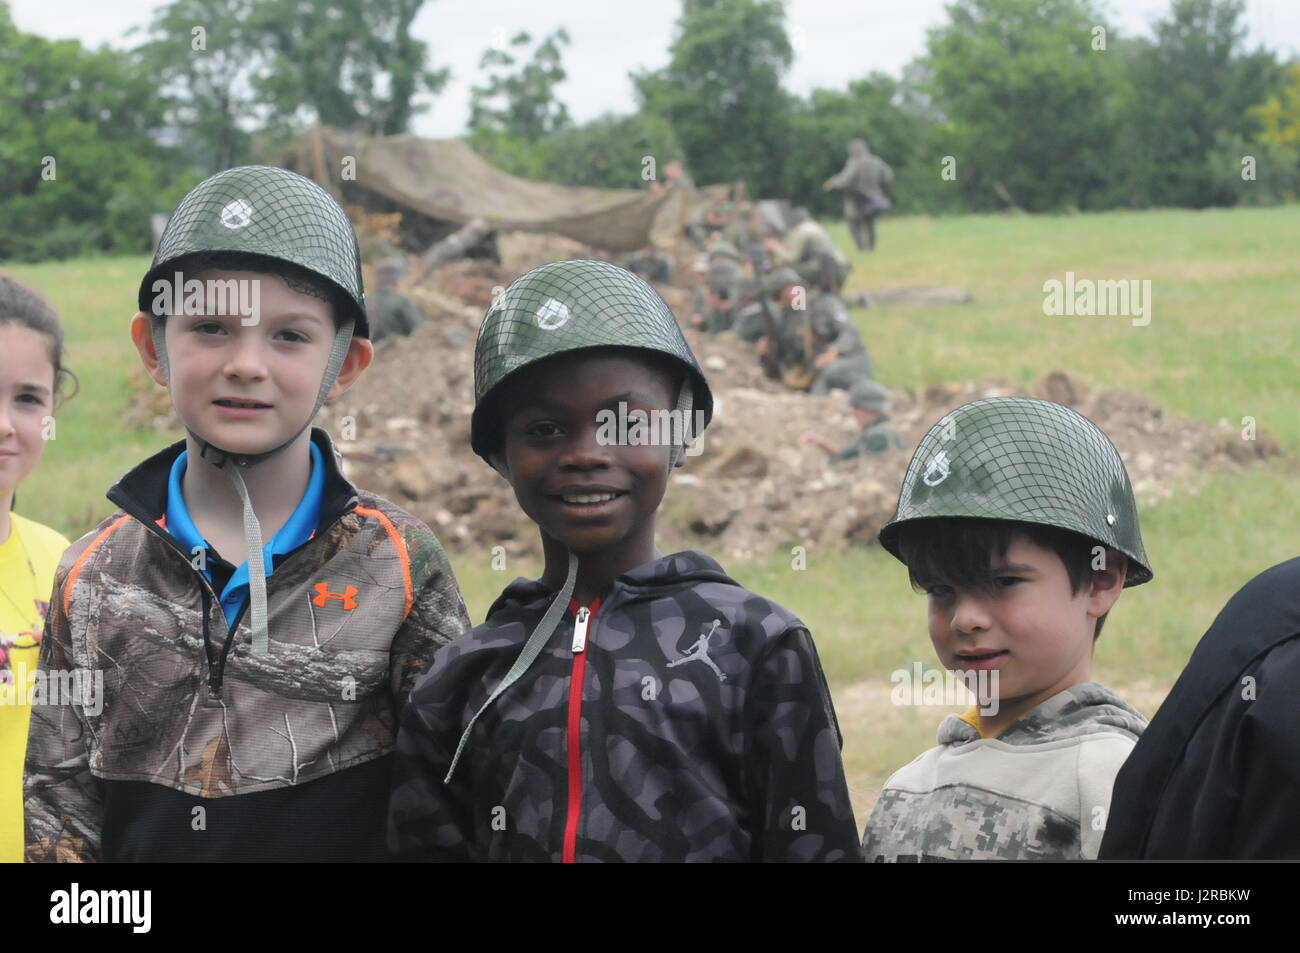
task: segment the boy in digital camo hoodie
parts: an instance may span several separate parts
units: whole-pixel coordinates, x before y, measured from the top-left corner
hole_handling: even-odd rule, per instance
[[[928,629],[941,663],[975,689],[979,705],[942,721],[935,746],[889,777],[868,821],[863,844],[867,861],[1096,858],[1106,823],[1115,776],[1146,725],[1143,716],[1091,676],[1092,655],[1103,621],[1123,589],[1152,579],[1140,535],[1136,505],[1121,457],[1105,435],[1090,421],[1067,407],[1047,401],[1008,397],[981,400],[960,407],[936,423],[921,441],[906,472],[895,517],[879,533],[882,546],[906,564],[914,587],[929,594]]]
[[[309,425],[323,402],[349,388],[371,361],[356,235],[341,207],[317,184],[284,169],[253,166],[224,171],[195,186],[173,213],[142,287],[131,335],[150,374],[167,388],[188,436],[133,468],[107,494],[120,509],[68,549],[58,567],[39,662],[46,689],[33,704],[25,772],[26,854],[28,861],[382,861],[392,753],[401,709],[436,649],[469,628],[463,602],[442,548],[427,526],[387,500],[346,481],[327,432]]]
[[[713,410],[710,390],[671,312],[652,287],[626,270],[602,262],[577,260],[547,264],[517,279],[489,309],[477,338],[473,447],[511,483],[522,509],[541,529],[546,568],[539,580],[517,579],[496,600],[483,624],[441,651],[415,689],[399,735],[397,776],[390,815],[390,846],[400,858],[417,860],[660,861],[858,860],[859,847],[840,756],[841,740],[825,680],[808,629],[787,610],[739,586],[707,555],[691,550],[658,557],[654,544],[655,513],[689,439],[681,429],[632,433],[637,422],[662,420],[669,411],[702,430]]]

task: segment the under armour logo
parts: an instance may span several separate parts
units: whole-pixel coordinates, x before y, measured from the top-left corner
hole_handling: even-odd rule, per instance
[[[253,209],[250,203],[244,199],[236,199],[226,204],[222,209],[220,215],[221,224],[225,227],[231,229],[238,229],[248,226],[251,222]]]
[[[338,599],[343,601],[343,610],[352,610],[356,608],[357,604],[354,598],[360,590],[351,585],[346,585],[343,593],[329,592],[327,582],[318,582],[314,587],[317,595],[310,600],[317,607],[325,607],[328,599]]]
[[[944,451],[939,451],[931,460],[922,477],[924,483],[929,486],[936,486],[944,481],[950,474],[950,462]]]
[[[701,635],[689,652],[679,659],[667,663],[667,667],[673,667],[691,661],[701,661],[708,665],[718,677],[719,681],[725,681],[726,676],[708,655],[708,644],[712,634],[721,623],[720,619],[715,619],[707,632]]]

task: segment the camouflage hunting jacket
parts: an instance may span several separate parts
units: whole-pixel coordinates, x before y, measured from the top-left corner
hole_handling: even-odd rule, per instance
[[[1064,690],[1012,724],[996,738],[981,738],[977,729],[955,714],[941,722],[936,746],[890,776],[867,823],[863,846],[867,861],[1095,859],[1104,833],[1115,776],[1147,724],[1143,716],[1103,685],[1091,681]]]
[[[167,478],[183,440],[140,464],[111,489],[108,497],[122,508],[68,548],[58,567],[38,665],[51,679],[46,697],[32,708],[24,784],[27,860],[342,860],[385,859],[384,829],[394,743],[401,710],[436,649],[469,629],[465,607],[441,546],[426,525],[380,496],[356,489],[338,470],[333,447],[323,429],[312,430],[326,468],[319,519],[311,539],[277,559],[266,583],[270,654],[252,655],[246,605],[234,619],[235,636],[223,658],[229,630],[217,592],[165,526]],[[100,695],[55,689],[55,673],[81,673],[90,687],[102,678]]]
[[[739,586],[714,560],[696,550],[660,557],[618,577],[588,608],[573,602],[533,666],[477,719],[450,783],[444,781],[464,727],[509,669],[556,593],[535,580],[516,579],[493,604],[483,625],[442,650],[415,689],[400,730],[389,830],[389,845],[402,860],[481,861],[857,861],[861,857],[841,759],[841,738],[823,673],[808,629],[785,609]]]

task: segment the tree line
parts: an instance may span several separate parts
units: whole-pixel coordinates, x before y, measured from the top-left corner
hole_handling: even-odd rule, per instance
[[[560,183],[643,188],[643,156],[683,161],[698,184],[744,181],[751,196],[787,197],[820,215],[835,216],[839,201],[819,186],[842,162],[848,140],[862,136],[897,171],[893,197],[899,213],[953,213],[1007,209],[1052,212],[1171,206],[1195,208],[1292,201],[1300,194],[1300,66],[1247,44],[1242,0],[1173,0],[1148,37],[1122,35],[1093,0],[955,0],[928,35],[924,51],[896,76],[870,70],[844,87],[794,95],[782,85],[794,58],[783,0],[682,0],[665,67],[630,74],[636,98],[627,111],[576,124],[559,96],[570,38],[563,27],[542,38],[521,31],[483,52],[465,138],[490,161],[517,175]],[[435,105],[450,75],[410,27],[427,0],[175,0],[160,7],[129,49],[85,49],[78,41],[48,39],[20,32],[0,0],[0,224],[0,258],[39,259],[149,248],[148,213],[171,207],[200,178],[218,169],[257,160],[316,122],[381,135],[409,132],[414,118]]]

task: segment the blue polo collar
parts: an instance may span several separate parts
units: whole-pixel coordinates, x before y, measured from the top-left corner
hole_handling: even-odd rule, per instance
[[[310,539],[318,523],[325,479],[325,469],[321,452],[314,441],[309,441],[311,460],[311,472],[306,490],[298,505],[286,522],[264,546],[264,563],[270,576],[275,567],[274,557],[286,554]],[[171,466],[165,512],[166,530],[191,554],[196,547],[209,552],[211,547],[199,532],[190,515],[182,493],[181,481],[187,466],[188,454],[187,450],[180,453]],[[220,596],[228,620],[248,596],[248,566],[245,562],[237,567]],[[211,571],[205,567],[204,573],[211,583]]]

